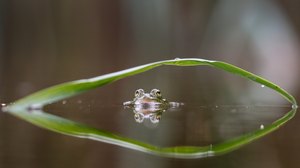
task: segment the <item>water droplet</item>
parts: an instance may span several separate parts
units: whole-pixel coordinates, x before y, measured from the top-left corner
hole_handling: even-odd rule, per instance
[[[5,103],[1,103],[2,108],[3,107],[7,105]]]
[[[264,86],[266,85],[261,85],[262,88],[266,87]]]
[[[175,58],[175,60],[180,60],[180,58]]]
[[[61,104],[66,104],[68,102],[65,100],[61,102],[63,103]]]
[[[293,104],[292,107],[293,109],[297,109],[298,107],[298,105],[297,104]]]
[[[264,125],[262,123],[260,126],[260,129],[264,129]]]
[[[218,108],[218,105],[216,105],[215,108]]]

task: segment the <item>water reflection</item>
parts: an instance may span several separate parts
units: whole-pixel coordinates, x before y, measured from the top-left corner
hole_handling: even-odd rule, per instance
[[[164,111],[165,112],[166,110],[159,109],[155,110],[151,109],[141,109],[137,107],[133,108],[132,110],[134,114],[134,118],[136,122],[141,123],[145,120],[143,119],[147,119],[151,121],[151,123],[155,124],[159,122]]]
[[[25,120],[37,126],[60,133],[82,138],[90,139],[116,145],[154,155],[175,158],[197,158],[208,157],[223,154],[239,148],[277,129],[294,116],[296,109],[294,109],[282,116],[275,112],[277,110],[282,114],[282,109],[287,107],[249,107],[245,110],[246,106],[226,106],[218,105],[218,108],[214,107],[184,106],[186,107],[181,110],[176,111],[185,115],[191,115],[191,109],[196,113],[202,112],[198,110],[200,109],[204,110],[204,113],[212,113],[213,118],[210,119],[209,123],[211,128],[226,128],[227,131],[234,129],[240,130],[242,127],[242,131],[233,136],[225,138],[223,137],[221,141],[210,142],[201,145],[197,144],[175,144],[157,145],[139,140],[138,138],[127,138],[123,135],[117,135],[109,131],[105,131],[101,129],[97,129],[74,121],[43,112],[39,110],[27,111],[10,111],[9,113]],[[230,129],[224,125],[230,118],[234,118],[234,121],[239,122],[237,125],[231,124],[232,128]],[[269,114],[271,110],[273,114],[268,117],[263,115],[256,116],[255,111],[260,113],[266,110]],[[245,120],[241,120],[240,116],[253,117],[253,120],[249,120],[247,124]],[[222,112],[224,113],[223,118],[219,123],[214,122]],[[139,136],[146,134],[151,134],[151,132],[144,131],[135,133]],[[193,123],[189,123],[189,125],[194,125],[195,123],[199,123],[199,118],[193,117]],[[244,129],[248,123],[250,126],[255,125],[255,129]],[[221,131],[212,138],[218,138],[218,136],[223,136],[224,132]],[[202,137],[194,137],[194,141],[201,141]],[[277,114],[280,118],[274,122],[274,118]],[[164,129],[165,125],[161,125],[160,130]],[[188,131],[186,136],[193,136]],[[249,110],[255,115],[248,114]],[[178,127],[172,128],[177,132]],[[178,118],[176,120],[182,120],[182,118]],[[163,138],[168,138],[166,134]],[[201,129],[200,127],[194,128],[195,129]],[[57,104],[63,105],[61,102]],[[229,115],[230,112],[234,115]],[[168,117],[165,117],[167,122]],[[180,137],[186,139],[187,137]]]

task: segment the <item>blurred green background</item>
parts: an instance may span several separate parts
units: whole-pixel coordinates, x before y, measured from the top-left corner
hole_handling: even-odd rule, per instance
[[[159,60],[189,57],[193,57],[226,61],[262,76],[283,87],[299,100],[300,95],[299,66],[300,61],[299,52],[300,21],[299,0],[247,0],[243,1],[231,0],[210,1],[206,0],[154,0],[150,1],[138,0],[97,1],[93,0],[82,1],[60,0],[44,1],[30,0],[24,1],[10,0],[0,0],[0,103],[8,103],[41,89],[67,81],[96,76]],[[53,113],[63,116],[123,135],[160,145],[203,145],[216,142],[252,130],[259,122],[270,122],[288,110],[274,110],[274,106],[285,107],[289,105],[278,95],[243,79],[206,67],[190,67],[186,68],[162,67],[146,73],[125,79],[62,103],[53,104],[46,108]],[[199,167],[272,167],[276,168],[297,167],[300,163],[300,136],[296,130],[300,129],[298,115],[288,124],[274,133],[241,149],[225,155],[207,159],[187,160],[161,158],[102,143],[73,138],[43,130],[4,113],[0,113],[0,168],[17,167]],[[134,91],[139,88],[143,88],[149,91],[153,88],[159,88],[164,96],[171,101],[182,101],[188,104],[186,111],[165,114],[160,124],[154,127],[135,123],[130,112],[125,112],[121,106],[122,102],[132,99]],[[269,105],[273,108],[258,110],[227,109],[219,110],[213,109],[217,105]],[[231,115],[237,111],[239,115]]]

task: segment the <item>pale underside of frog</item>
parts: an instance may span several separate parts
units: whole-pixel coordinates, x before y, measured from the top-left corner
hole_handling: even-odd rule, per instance
[[[167,109],[172,108],[176,108],[183,104],[184,103],[173,102],[169,102],[165,99],[162,96],[160,90],[156,89],[152,89],[150,93],[145,93],[144,89],[139,89],[135,91],[135,98],[131,101],[124,102],[123,105],[126,107],[132,108],[134,113],[135,113],[134,117],[136,121],[140,123],[144,121],[145,118],[149,119],[153,123],[158,123],[160,120],[162,113],[166,111]]]

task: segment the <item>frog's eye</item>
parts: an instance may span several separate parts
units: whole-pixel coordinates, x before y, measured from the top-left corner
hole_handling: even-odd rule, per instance
[[[161,97],[162,96],[160,90],[157,89],[153,89],[150,93],[151,95],[157,97]]]
[[[144,90],[143,89],[139,89],[135,91],[135,97],[138,98],[142,97],[144,94]]]
[[[161,93],[158,89],[155,93],[155,94],[157,97],[161,97]]]
[[[137,121],[135,122],[142,123],[144,119],[144,116],[140,114],[136,113],[134,116],[134,119]]]
[[[161,117],[160,115],[152,115],[151,117],[150,115],[150,120],[153,124],[154,122],[154,124],[159,122]]]

